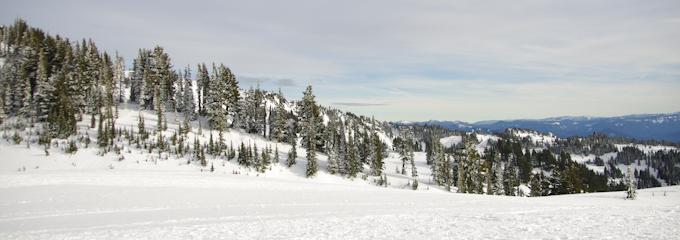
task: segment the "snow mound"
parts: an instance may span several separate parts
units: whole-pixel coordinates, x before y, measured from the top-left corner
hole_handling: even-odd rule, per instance
[[[447,136],[449,137],[442,138],[441,137],[440,142],[443,146],[448,148],[459,144],[462,143],[462,136]]]

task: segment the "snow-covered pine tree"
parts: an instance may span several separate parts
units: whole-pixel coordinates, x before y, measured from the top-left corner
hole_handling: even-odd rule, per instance
[[[328,160],[327,171],[332,174],[340,173],[339,172],[338,159],[338,155],[337,150],[335,146],[328,146],[327,148]]]
[[[195,111],[196,111],[192,81],[191,76],[191,71],[189,66],[187,66],[184,71],[183,78],[184,81],[183,86],[183,95],[182,93],[183,101],[182,99],[183,106],[183,110],[190,120],[196,119]]]
[[[539,174],[533,174],[530,181],[530,186],[531,194],[529,194],[533,197],[542,195],[542,188],[540,176]]]
[[[139,49],[137,58],[133,59],[133,69],[132,75],[130,81],[130,102],[134,102],[143,105],[146,97],[146,88],[150,86],[145,86],[146,77],[145,70],[149,69],[147,65],[149,53],[146,49]]]
[[[60,138],[65,138],[75,133],[76,131],[76,108],[71,100],[66,81],[66,75],[64,71],[60,71],[56,74],[55,81],[55,89],[53,93],[54,104],[48,114],[48,120],[49,128],[52,133],[51,135]]]
[[[212,78],[208,87],[206,98],[206,112],[208,119],[211,128],[219,131],[223,131],[226,129],[227,121],[227,113],[225,108],[225,104],[227,92],[226,93],[227,88],[226,81],[220,77],[217,72],[218,70],[213,63],[213,71]]]
[[[244,165],[246,164],[245,153],[245,146],[243,142],[240,143],[242,144],[240,144],[237,156],[237,163],[240,165]]]
[[[312,86],[309,84],[303,94],[303,98],[299,105],[299,123],[301,128],[300,135],[302,147],[311,148],[308,144],[314,144],[313,149],[322,151],[324,144],[322,138],[323,127],[322,119],[320,115],[319,107],[316,105],[315,97],[312,92]],[[313,133],[310,129],[314,129]]]
[[[274,113],[274,121],[272,130],[274,131],[271,134],[276,141],[280,142],[284,142],[286,138],[287,134],[286,132],[288,127],[287,125],[288,117],[288,113],[284,107],[284,99],[280,89],[279,88],[279,93],[277,96],[278,102],[275,103],[276,107]]]
[[[224,65],[221,65],[220,70],[221,78],[226,81],[226,89],[225,110],[228,115],[232,118],[232,123],[238,121],[237,117],[239,109],[238,104],[241,98],[239,91],[238,82],[235,76],[228,67],[227,69]]]
[[[306,177],[311,177],[315,175],[318,170],[318,163],[316,157],[316,145],[313,137],[309,137],[307,142],[306,157],[307,161],[306,172]],[[303,126],[304,130],[304,135],[309,136],[317,136],[317,125],[315,124],[316,120],[314,115],[310,115],[308,119],[309,121]]]
[[[432,175],[432,179],[434,183],[440,186],[444,186],[446,182],[446,174],[447,168],[446,170],[445,154],[443,150],[443,147],[438,141],[434,141],[430,144],[430,148],[432,161],[431,167],[430,165]]]
[[[197,65],[196,79],[197,89],[197,94],[198,112],[200,116],[204,116],[206,113],[205,109],[206,99],[208,92],[210,78],[206,67],[204,63]]]
[[[114,82],[118,85],[116,89],[116,102],[121,103],[125,101],[124,99],[125,81],[126,83],[125,76],[125,66],[124,59],[116,53],[115,58],[113,69],[113,78]]]
[[[347,173],[350,178],[353,178],[357,176],[357,175],[361,170],[361,162],[360,164],[358,149],[355,143],[354,137],[349,136],[349,139],[347,149],[347,162],[348,168]]]
[[[170,110],[174,110],[175,104],[173,97],[175,92],[174,88],[177,77],[175,73],[172,69],[170,58],[161,46],[156,46],[153,50],[152,55],[151,74],[153,81],[159,88],[160,92],[160,96],[162,99],[161,103],[162,103],[164,108]]]
[[[111,60],[108,54],[104,53],[102,57],[100,75],[100,81],[103,87],[103,96],[102,94],[104,111],[103,112],[104,115],[99,117],[104,117],[106,122],[106,131],[108,143],[109,146],[113,145],[113,141],[115,137],[115,123],[114,108],[116,104],[114,97],[116,89],[116,84],[114,80],[114,74]]]
[[[175,90],[176,88],[175,95],[173,96],[175,103],[175,109],[176,113],[179,112],[186,113],[184,109],[185,109],[184,102],[184,88],[185,90],[184,83],[185,85],[184,75],[179,69],[177,72],[178,80],[176,83]],[[175,117],[177,117],[177,114],[175,114]]]
[[[493,171],[494,177],[492,187],[492,191],[494,195],[505,195],[503,174],[504,172],[500,158],[497,153],[497,155],[496,159],[498,159],[498,161],[494,163],[493,167]]]
[[[632,169],[629,164],[628,169],[627,174],[626,174],[624,182],[626,186],[626,199],[630,199],[632,200],[636,199],[637,195],[636,191],[637,187],[637,181],[634,174]]]
[[[36,107],[35,112],[37,121],[44,122],[48,117],[48,113],[51,107],[52,107],[53,99],[50,98],[54,89],[50,81],[48,61],[44,51],[41,49],[39,52],[39,60],[37,72],[36,86],[36,90],[33,98],[34,102],[32,105]]]
[[[291,148],[288,153],[287,158],[286,164],[289,168],[290,167],[296,164],[297,153],[296,148],[296,144],[293,143]]]
[[[485,150],[484,156],[485,166],[485,179],[484,179],[486,183],[486,194],[489,195],[493,195],[493,165],[497,164],[496,161],[495,156],[496,156],[495,152],[492,148],[488,148],[486,149]]]
[[[338,122],[339,130],[335,137],[336,147],[336,151],[337,155],[339,172],[344,175],[348,173],[349,166],[347,156],[347,148],[346,133],[345,124],[340,117]]]
[[[261,172],[261,171],[263,168],[263,163],[261,158],[260,157],[260,152],[259,152],[256,144],[254,144],[252,148],[252,154],[253,158],[252,160],[252,164],[255,168],[256,171]]]
[[[472,193],[483,194],[483,190],[484,176],[482,173],[482,160],[477,150],[472,148],[472,151],[467,151],[468,155],[467,158],[470,168],[468,169],[469,177],[469,181],[470,185],[468,190],[471,190]]]
[[[336,116],[333,114],[328,114],[329,119],[327,127],[325,128],[324,137],[325,147],[328,157],[327,171],[332,174],[339,173],[339,169],[338,158],[339,154],[337,150],[339,142],[336,142],[336,135],[337,127]]]
[[[444,153],[445,157],[444,158],[444,167],[442,173],[444,174],[445,184],[447,191],[451,191],[451,187],[454,185],[453,170],[453,164],[451,158],[452,157],[448,154]]]
[[[269,167],[271,163],[271,159],[269,153],[269,148],[263,148],[261,154],[261,165],[260,172],[262,172],[264,173]]]
[[[19,82],[18,88],[21,92],[18,99],[18,104],[19,115],[26,119],[30,119],[35,116],[34,112],[34,108],[32,106],[32,94],[30,81],[29,74],[25,66],[19,71]]]
[[[511,196],[515,196],[517,188],[519,185],[517,178],[517,173],[516,162],[514,154],[510,154],[508,160],[508,162],[505,167],[504,170],[503,176],[505,195]]]
[[[5,96],[7,95],[7,91],[5,87],[3,87],[7,85],[2,84],[4,85],[0,85],[0,124],[2,124],[7,117],[7,115],[5,112]]]
[[[253,115],[255,133],[256,133],[266,138],[266,132],[267,134],[266,125],[267,125],[266,118],[266,104],[264,100],[264,93],[260,88],[258,83],[255,91],[254,102],[254,117]]]
[[[262,106],[262,101],[261,94],[259,89],[254,89],[251,87],[247,92],[244,98],[241,102],[241,108],[240,117],[241,125],[246,131],[250,133],[261,134],[263,129],[263,122],[264,118],[260,114]]]

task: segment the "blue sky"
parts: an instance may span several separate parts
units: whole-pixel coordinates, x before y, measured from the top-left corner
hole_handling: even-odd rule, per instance
[[[680,1],[402,1],[398,0],[360,1],[254,1],[1,1],[0,24],[10,24],[17,16],[49,32],[74,39],[93,38],[101,48],[111,52],[118,51],[130,63],[139,47],[150,48],[157,44],[165,47],[177,68],[202,62],[223,62],[236,72],[243,88],[259,83],[263,88],[274,89],[281,87],[286,95],[298,99],[306,84],[313,84],[318,100],[323,104],[385,120],[425,120],[432,119],[473,121],[495,119],[537,118],[568,115],[610,116],[637,113],[673,112],[680,111],[680,31]]]

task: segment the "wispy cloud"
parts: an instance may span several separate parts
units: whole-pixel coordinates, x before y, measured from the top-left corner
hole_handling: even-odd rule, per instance
[[[289,78],[278,78],[264,77],[242,76],[238,76],[238,80],[244,85],[246,86],[267,85],[267,87],[296,87],[300,85],[294,80]]]
[[[353,102],[335,102],[331,104],[337,106],[361,107],[376,106],[386,106],[389,104],[385,103],[371,103]]]

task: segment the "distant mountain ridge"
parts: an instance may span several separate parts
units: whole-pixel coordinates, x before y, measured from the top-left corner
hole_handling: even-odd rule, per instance
[[[502,131],[508,128],[522,128],[534,130],[541,132],[550,132],[560,137],[581,136],[589,135],[595,132],[603,133],[612,136],[618,136],[638,139],[641,140],[662,140],[676,142],[680,142],[680,112],[673,113],[649,114],[639,114],[611,117],[566,116],[536,119],[500,120],[482,121],[471,123],[459,121],[444,121],[434,120],[419,122],[414,122],[414,124],[425,125],[437,125],[451,130],[472,131],[470,130]]]

